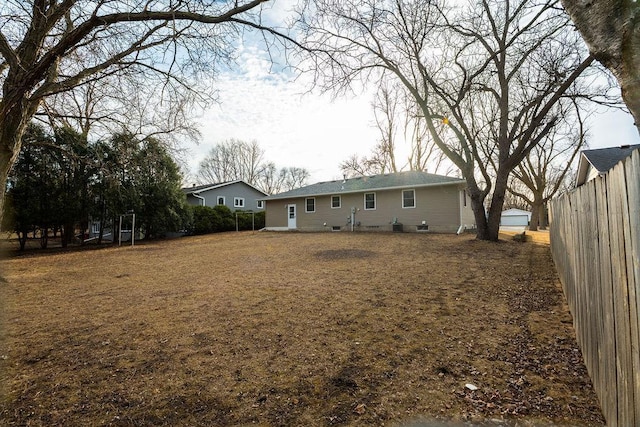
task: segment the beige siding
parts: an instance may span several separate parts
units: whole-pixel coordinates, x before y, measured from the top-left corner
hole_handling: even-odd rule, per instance
[[[271,228],[278,228],[287,227],[287,201],[283,200],[271,200],[265,202],[265,219],[266,227]]]
[[[471,225],[473,221],[469,199],[466,207],[461,210],[462,202],[461,185],[447,185],[443,186],[415,188],[415,208],[402,208],[402,189],[376,191],[376,210],[364,210],[364,193],[341,194],[341,208],[331,208],[331,195],[315,197],[315,212],[305,212],[305,198],[274,200],[267,202],[266,224],[267,228],[282,228],[287,226],[287,204],[297,204],[297,229],[309,231],[331,230],[338,227],[343,230],[350,230],[351,209],[355,207],[355,229],[362,231],[391,231],[394,220],[402,224],[404,231],[417,231],[417,226],[425,222],[430,231],[443,232],[455,232],[461,224]],[[463,218],[466,222],[460,223]]]

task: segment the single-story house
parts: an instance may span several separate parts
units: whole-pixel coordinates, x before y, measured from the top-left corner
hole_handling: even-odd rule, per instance
[[[239,210],[262,211],[264,208],[264,198],[269,195],[242,180],[236,180],[234,181],[196,186],[195,184],[191,187],[186,187],[182,189],[187,198],[187,202],[191,205],[209,206],[224,205],[230,208],[232,211]]]
[[[514,208],[504,210],[501,215],[500,226],[528,226],[531,219],[532,212]]]
[[[461,229],[475,227],[475,222],[469,197],[466,193],[466,183],[463,179],[414,171],[410,171],[321,182],[264,198],[266,213],[266,230],[334,231],[414,231],[455,232]]]
[[[617,147],[611,147],[598,149],[582,150],[579,160],[575,186],[578,187],[600,175],[606,174],[611,169],[619,162],[625,159],[631,155],[633,151],[640,148],[640,143],[633,145],[624,145]]]

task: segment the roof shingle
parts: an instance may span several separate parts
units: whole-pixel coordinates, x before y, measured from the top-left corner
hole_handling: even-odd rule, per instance
[[[438,175],[417,171],[404,172],[358,177],[349,179],[321,182],[271,196],[264,200],[269,200],[289,198],[350,193],[356,192],[380,190],[399,188],[417,187],[452,184],[466,182],[462,179],[448,176]]]
[[[631,155],[634,150],[640,148],[640,144],[630,145],[616,147],[612,147],[599,149],[585,150],[582,152],[593,167],[597,169],[599,173],[605,173],[615,166],[619,161],[624,159]]]

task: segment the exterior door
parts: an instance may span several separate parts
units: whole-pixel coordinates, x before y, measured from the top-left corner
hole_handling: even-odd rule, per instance
[[[296,229],[296,205],[294,204],[289,204],[287,209],[288,213],[288,228],[291,229]]]

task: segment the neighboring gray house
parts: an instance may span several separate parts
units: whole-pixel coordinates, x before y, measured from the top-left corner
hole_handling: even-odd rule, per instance
[[[606,174],[612,168],[620,161],[629,157],[634,150],[640,148],[640,144],[634,145],[623,145],[619,147],[614,147],[586,150],[582,151],[579,160],[575,186],[578,187],[600,175]]]
[[[227,182],[189,187],[181,189],[186,195],[188,204],[214,207],[217,205],[225,205],[233,211],[237,210],[256,211],[262,211],[264,207],[264,203],[263,199],[268,195],[249,184],[241,180]]]
[[[344,230],[353,231],[414,231],[455,232],[465,227],[470,228],[476,226],[469,198],[465,192],[466,182],[462,179],[413,171],[386,174],[323,182],[264,198],[266,205],[266,230],[336,231]]]

